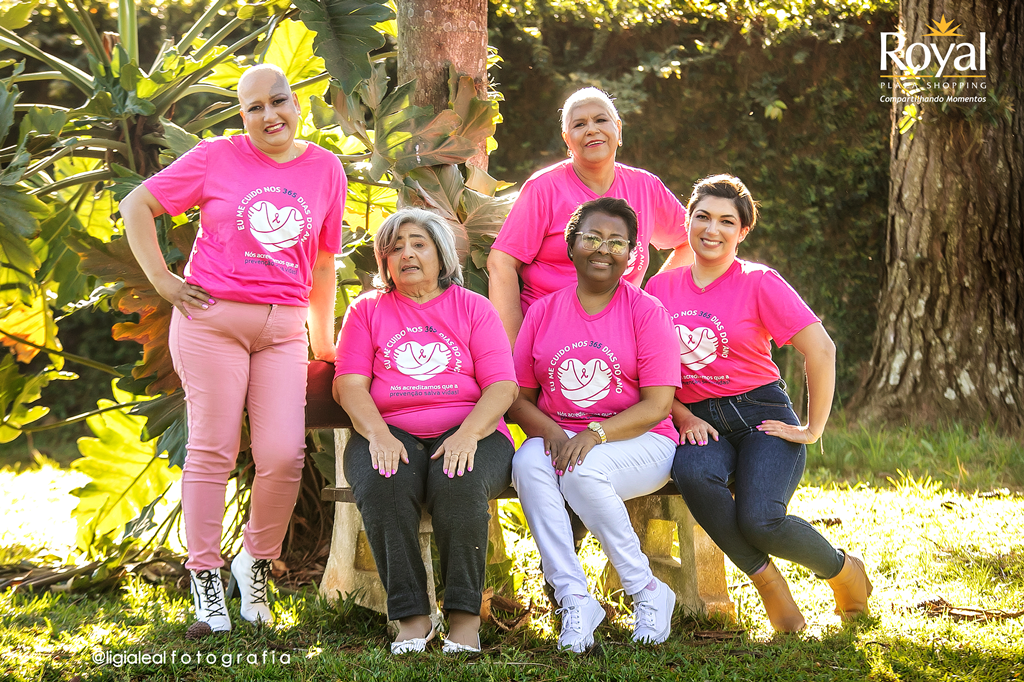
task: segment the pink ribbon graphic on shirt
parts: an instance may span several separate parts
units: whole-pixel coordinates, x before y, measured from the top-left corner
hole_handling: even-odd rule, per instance
[[[608,395],[612,377],[612,373],[608,366],[603,360],[596,358],[584,363],[574,358],[569,358],[562,363],[558,369],[558,378],[563,396],[579,407],[584,408],[591,406]]]
[[[413,341],[408,341],[397,348],[393,355],[396,368],[404,374],[420,381],[424,381],[438,374],[446,369],[453,353],[443,342],[433,342],[423,345]]]
[[[683,325],[676,325],[675,327],[680,343],[680,357],[682,364],[692,371],[700,370],[713,362],[717,357],[717,352],[719,341],[711,329],[704,327],[698,327],[692,330]]]

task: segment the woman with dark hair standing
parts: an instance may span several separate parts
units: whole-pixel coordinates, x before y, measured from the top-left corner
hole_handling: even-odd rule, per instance
[[[805,621],[771,555],[801,564],[828,581],[835,594],[836,613],[847,619],[867,611],[871,586],[861,559],[834,547],[805,520],[787,514],[787,506],[801,480],[808,445],[820,439],[830,412],[835,382],[835,347],[820,321],[800,297],[772,268],[736,258],[737,248],[757,222],[757,207],[744,183],[730,175],[706,177],[695,186],[689,202],[689,240],[695,255],[694,265],[652,277],[645,289],[665,305],[675,324],[682,382],[673,402],[673,420],[682,437],[671,473],[695,519],[738,568],[748,574],[761,596],[773,628],[783,633],[803,630]],[[807,425],[799,422],[771,356],[771,340],[780,346],[790,343],[805,356],[809,406]]]
[[[564,235],[567,251],[577,273],[577,283],[539,300],[527,313],[513,354],[521,392],[508,414],[530,437],[514,456],[513,481],[538,548],[546,581],[551,585],[563,619],[558,645],[579,653],[594,645],[594,632],[605,612],[591,592],[575,550],[567,503],[599,541],[634,603],[634,641],[659,644],[669,637],[676,594],[653,575],[623,501],[659,490],[668,481],[677,437],[669,416],[673,392],[680,385],[676,357],[664,350],[675,342],[669,318],[659,303],[622,277],[637,239],[637,216],[624,200],[607,197],[583,203],[570,218]]]

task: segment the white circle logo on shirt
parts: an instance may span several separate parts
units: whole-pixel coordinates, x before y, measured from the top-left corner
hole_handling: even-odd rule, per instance
[[[299,210],[293,207],[278,208],[269,201],[260,201],[253,204],[248,211],[248,216],[251,234],[270,252],[274,252],[294,246],[299,240],[304,225],[304,221]]]
[[[680,357],[682,364],[692,371],[697,371],[712,363],[717,357],[719,341],[711,329],[704,327],[698,327],[692,330],[683,325],[676,325],[675,327],[680,344]]]
[[[611,383],[612,373],[608,366],[603,360],[596,358],[584,363],[574,358],[569,358],[562,363],[558,369],[558,378],[563,396],[581,408],[586,408],[591,406],[608,395]]]
[[[395,365],[400,372],[417,380],[424,381],[438,374],[446,369],[452,357],[452,353],[448,346],[441,342],[432,342],[425,345],[421,345],[414,341],[409,341],[396,348],[393,355]]]

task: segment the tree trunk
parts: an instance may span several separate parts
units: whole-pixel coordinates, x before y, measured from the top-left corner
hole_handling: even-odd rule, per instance
[[[885,277],[879,299],[879,314],[870,369],[852,405],[858,418],[910,421],[960,420],[997,422],[1002,430],[1013,431],[1024,427],[1024,137],[1020,92],[1024,81],[1024,2],[936,0],[901,0],[901,27],[907,36],[906,43],[937,41],[944,51],[952,40],[978,43],[981,30],[987,32],[986,78],[965,81],[987,81],[987,88],[962,93],[987,95],[988,102],[977,104],[917,104],[920,118],[907,133],[900,134],[897,123],[907,103],[892,104],[891,172]],[[961,39],[925,37],[942,15],[960,26]]]
[[[473,77],[479,97],[487,97],[487,0],[397,0],[398,45],[398,82],[404,83],[416,78],[417,82],[414,104],[421,106],[432,106],[437,113],[449,106],[449,66],[454,65],[456,72]],[[468,161],[482,170],[488,169],[485,142],[476,155]]]

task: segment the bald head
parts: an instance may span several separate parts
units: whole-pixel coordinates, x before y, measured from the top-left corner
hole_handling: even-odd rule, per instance
[[[287,77],[281,68],[273,64],[260,64],[249,67],[245,70],[239,80],[237,90],[239,102],[244,110],[247,104],[266,94],[277,94],[291,95],[291,89]]]

